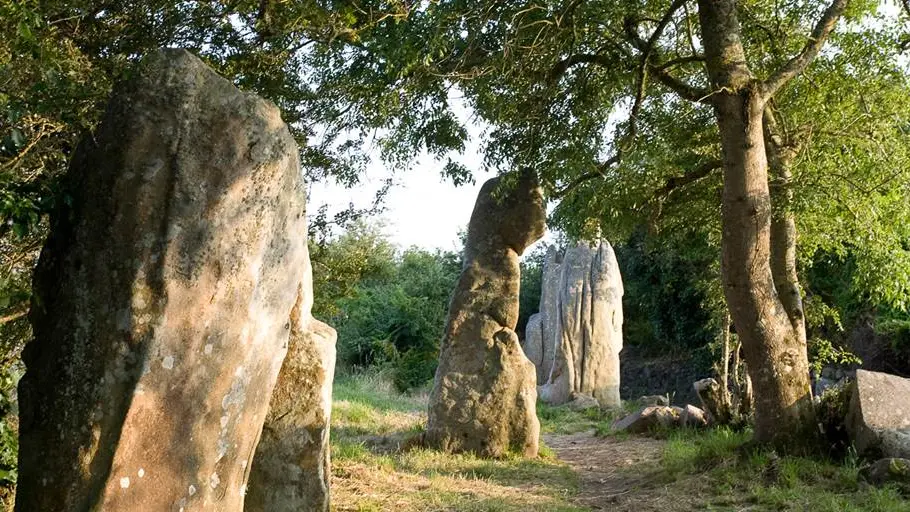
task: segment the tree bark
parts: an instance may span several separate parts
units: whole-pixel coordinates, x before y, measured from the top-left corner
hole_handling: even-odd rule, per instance
[[[792,172],[792,165],[800,149],[800,142],[786,135],[781,129],[773,111],[768,106],[764,113],[764,137],[771,178],[770,190],[773,209],[771,227],[771,269],[777,293],[802,344],[806,345],[806,331],[802,297],[797,274],[796,259],[797,233],[794,214],[791,208],[793,193],[791,186]]]
[[[699,16],[708,72],[713,92],[711,98],[719,128],[723,155],[724,189],[722,199],[722,274],[725,298],[742,345],[747,367],[755,388],[755,440],[785,448],[802,444],[814,428],[814,413],[810,393],[809,370],[805,347],[792,323],[778,294],[771,269],[771,225],[772,215],[762,118],[767,100],[763,83],[754,79],[747,65],[734,0],[699,0]]]

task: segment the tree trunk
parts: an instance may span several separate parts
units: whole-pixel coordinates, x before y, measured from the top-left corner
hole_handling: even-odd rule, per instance
[[[718,123],[723,154],[724,189],[722,199],[722,276],[726,301],[743,348],[743,352],[755,389],[755,437],[757,441],[770,443],[783,447],[803,443],[814,424],[806,351],[799,334],[792,324],[775,286],[771,266],[771,206],[762,119],[766,101],[761,82],[754,80],[745,60],[734,0],[699,0],[699,14],[708,70],[713,92],[711,99]]]
[[[796,268],[796,253],[797,233],[794,214],[791,208],[792,196],[791,181],[792,175],[791,171],[792,165],[799,151],[799,142],[791,139],[780,128],[775,115],[769,106],[764,113],[764,136],[766,151],[771,177],[770,189],[773,208],[771,228],[771,268],[776,289],[794,329],[800,338],[801,344],[806,345],[806,331],[802,299]]]

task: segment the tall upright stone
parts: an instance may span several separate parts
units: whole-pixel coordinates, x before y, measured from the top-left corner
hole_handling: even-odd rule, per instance
[[[543,376],[544,372],[544,364],[543,360],[544,356],[544,339],[542,325],[542,316],[539,312],[529,316],[525,329],[525,337],[522,343],[522,348],[527,358],[535,365],[537,382],[544,382],[546,378]]]
[[[330,455],[329,436],[337,333],[333,328],[311,317],[312,300],[304,301],[312,294],[305,294],[291,314],[291,329],[287,356],[284,361],[271,400],[253,463],[244,508],[245,512],[296,512],[301,511],[328,512],[330,500]],[[306,258],[304,287],[311,291],[311,264]]]
[[[543,235],[545,228],[545,214],[542,193],[532,173],[522,173],[511,185],[500,178],[489,179],[482,187],[470,220],[464,254],[464,265],[450,304],[445,334],[441,346],[440,361],[430,398],[428,424],[424,440],[431,446],[451,452],[473,452],[481,456],[500,457],[511,451],[532,457],[538,454],[539,424],[536,414],[536,370],[522,350],[514,330],[518,320],[519,258],[524,249]]]
[[[285,356],[295,304],[312,301],[306,282],[305,198],[295,142],[273,104],[239,90],[184,50],[162,50],[145,58],[126,83],[119,86],[95,135],[84,140],[76,151],[67,178],[69,205],[56,213],[35,273],[31,320],[35,336],[22,355],[28,370],[20,384],[20,435],[17,511],[241,510],[250,466],[275,382]]]
[[[559,311],[559,297],[562,256],[555,246],[549,246],[541,272],[541,294],[539,304],[539,312],[530,316],[526,327],[524,349],[527,356],[535,365],[537,374],[537,383],[542,384],[548,381],[555,357]]]
[[[622,303],[623,287],[614,251],[608,242],[602,241],[592,247],[585,243],[580,243],[568,249],[561,264],[555,342],[555,359],[548,378],[539,388],[541,399],[552,404],[566,403],[574,393],[595,397],[603,407],[616,407],[620,405],[619,386],[619,354],[622,348]]]

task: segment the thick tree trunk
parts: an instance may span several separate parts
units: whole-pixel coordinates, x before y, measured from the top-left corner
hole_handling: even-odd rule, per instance
[[[775,286],[771,266],[771,206],[762,119],[766,101],[761,83],[754,80],[746,64],[734,0],[699,0],[699,13],[708,69],[714,93],[711,98],[720,131],[724,164],[724,189],[722,199],[722,275],[726,301],[743,347],[743,352],[755,389],[755,437],[757,441],[784,446],[803,439],[813,430],[814,418],[805,346],[792,324]]]

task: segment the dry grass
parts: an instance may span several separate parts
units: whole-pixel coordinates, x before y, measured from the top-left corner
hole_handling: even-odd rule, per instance
[[[486,460],[467,455],[451,455],[424,449],[406,450],[402,447],[425,426],[426,392],[405,396],[396,393],[381,376],[342,377],[336,381],[333,426],[333,508],[337,511],[382,511],[405,512],[432,511],[506,511],[523,512],[603,510],[634,512],[678,512],[694,510],[739,511],[910,512],[910,503],[895,488],[874,489],[858,479],[860,460],[842,462],[802,457],[779,457],[768,451],[749,447],[750,433],[718,429],[707,431],[662,431],[658,439],[625,435],[601,436],[617,412],[572,412],[565,408],[539,407],[546,445],[539,459]]]
[[[567,465],[550,457],[528,460],[516,457],[499,460],[487,460],[468,455],[452,455],[425,449],[402,450],[402,445],[425,426],[426,392],[405,396],[395,393],[382,377],[364,375],[337,379],[334,386],[335,403],[333,410],[333,509],[337,511],[390,511],[401,512],[434,511],[585,511],[569,502],[578,489],[575,474]]]

